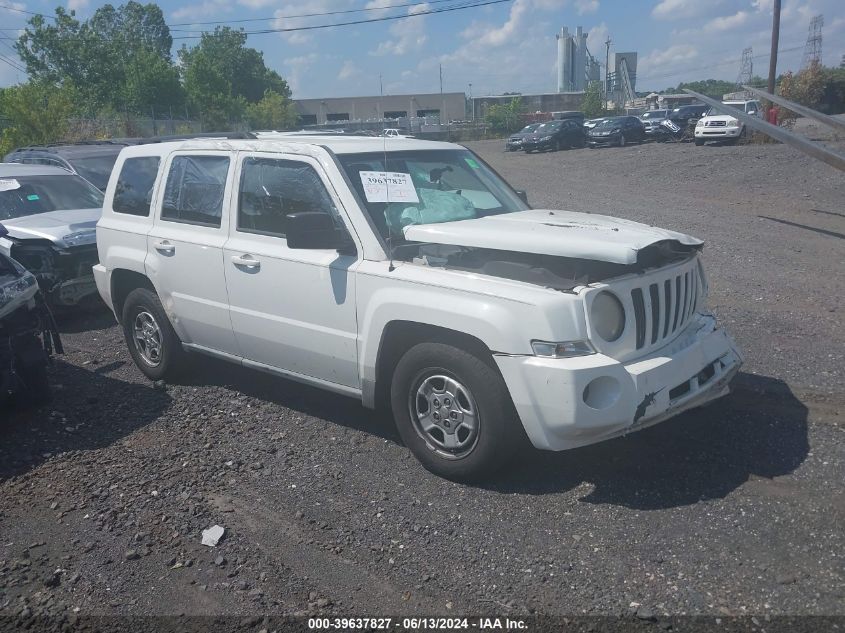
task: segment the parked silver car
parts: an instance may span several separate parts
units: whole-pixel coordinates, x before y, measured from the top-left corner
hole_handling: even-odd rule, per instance
[[[55,306],[73,306],[97,296],[92,273],[92,266],[97,263],[96,236],[96,224],[102,212],[103,194],[84,178],[58,167],[35,165],[0,163],[0,221],[9,233],[0,238],[0,252],[16,260],[35,275],[49,303]]]

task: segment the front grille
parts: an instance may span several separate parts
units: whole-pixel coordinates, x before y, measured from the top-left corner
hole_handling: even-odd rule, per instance
[[[726,127],[727,123],[726,121],[714,120],[716,121],[708,121],[704,124],[708,127]]]
[[[688,267],[686,271],[672,275],[664,280],[631,290],[636,336],[636,349],[641,349],[648,344],[653,345],[669,337],[683,329],[694,312],[699,297],[699,282],[696,267]]]

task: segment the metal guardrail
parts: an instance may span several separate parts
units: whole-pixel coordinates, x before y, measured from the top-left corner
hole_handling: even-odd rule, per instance
[[[684,87],[684,91],[717,110],[737,119],[752,129],[759,131],[833,167],[845,172],[845,155],[820,144],[816,143],[783,128],[769,123],[756,116],[752,116],[739,111],[731,106],[727,106],[716,100],[691,90]]]
[[[774,95],[768,92],[744,85],[745,89],[758,96],[772,102],[782,106],[796,113],[806,117],[811,118],[838,130],[845,132],[845,120],[841,120],[788,100],[778,95]]]

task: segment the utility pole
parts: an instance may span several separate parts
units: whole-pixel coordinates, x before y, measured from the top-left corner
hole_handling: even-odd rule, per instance
[[[780,18],[781,12],[781,0],[774,0],[773,5],[773,17],[770,60],[767,88],[770,94],[775,94],[775,87],[777,60],[779,41]]]
[[[441,107],[440,112],[439,122],[442,127],[443,124],[443,117],[445,113],[445,105],[443,95],[443,86],[442,63],[439,66],[439,72],[440,94],[440,103]]]
[[[606,54],[605,77],[604,87],[605,103],[605,110],[609,109],[608,108],[609,86],[609,51],[611,43],[610,37],[609,36],[605,43],[606,47]]]

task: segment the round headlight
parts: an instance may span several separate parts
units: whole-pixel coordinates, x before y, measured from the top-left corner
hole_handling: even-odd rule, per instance
[[[591,310],[591,320],[594,331],[603,339],[608,342],[616,341],[621,335],[624,329],[625,321],[625,314],[623,306],[619,299],[613,294],[607,291],[602,291],[593,299]]]

